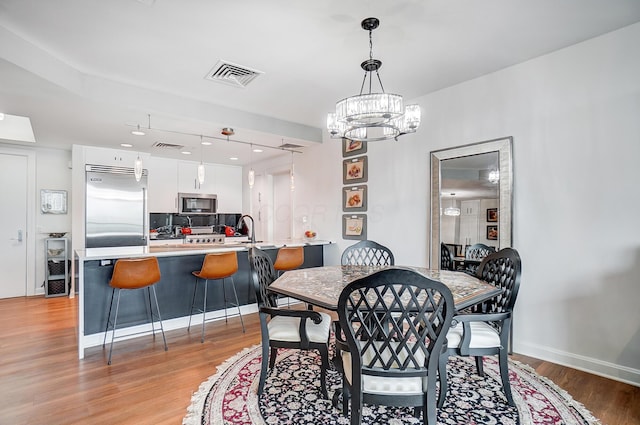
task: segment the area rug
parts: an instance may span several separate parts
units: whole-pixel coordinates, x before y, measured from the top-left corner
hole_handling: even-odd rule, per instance
[[[337,371],[328,371],[327,382],[330,400],[323,399],[319,389],[320,359],[316,352],[280,349],[275,368],[267,379],[262,397],[256,397],[261,359],[260,345],[239,352],[219,367],[217,373],[203,383],[195,394],[183,420],[183,425],[227,425],[250,424],[268,425],[283,424],[349,424],[349,419],[333,408],[330,399],[335,391],[341,388],[341,377]],[[445,404],[438,412],[437,424],[540,424],[571,425],[600,423],[592,414],[551,381],[538,375],[529,366],[510,360],[510,380],[516,408],[508,406],[501,386],[497,360],[485,356],[485,377],[477,376],[472,358],[451,357],[448,365],[449,391]],[[422,424],[409,409],[364,405],[362,424]]]

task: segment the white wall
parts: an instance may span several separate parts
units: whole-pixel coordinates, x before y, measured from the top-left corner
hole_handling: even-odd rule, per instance
[[[514,351],[620,379],[640,385],[640,232],[638,183],[640,178],[640,23],[597,38],[418,99],[423,111],[421,130],[398,141],[371,143],[368,148],[369,166],[368,237],[392,248],[398,264],[428,265],[429,215],[429,151],[508,136],[514,136],[514,245],[523,258],[522,284],[515,314]],[[320,238],[336,239],[339,245],[327,249],[326,264],[337,263],[342,249],[353,242],[341,240],[341,164],[340,143],[327,138],[322,146],[312,148],[296,159],[295,219],[307,214],[314,218]]]

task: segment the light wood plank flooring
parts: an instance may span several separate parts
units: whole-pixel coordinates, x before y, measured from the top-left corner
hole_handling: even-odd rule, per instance
[[[244,318],[247,331],[243,334],[238,318],[207,324],[205,343],[200,343],[199,326],[189,333],[184,329],[167,332],[169,351],[164,352],[161,337],[144,336],[133,340],[115,342],[112,366],[106,364],[107,350],[97,347],[89,349],[84,360],[77,360],[77,299],[31,297],[0,300],[0,424],[154,424],[180,424],[190,402],[191,395],[207,377],[215,373],[216,367],[233,354],[260,341],[259,321],[256,314]],[[640,424],[640,388],[628,385],[532,358],[516,355],[516,359],[530,365],[565,389],[605,424],[612,425]]]

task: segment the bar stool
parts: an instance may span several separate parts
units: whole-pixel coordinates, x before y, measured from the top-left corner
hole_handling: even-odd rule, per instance
[[[147,292],[151,319],[152,333],[155,337],[154,317],[151,299],[151,293],[153,292],[158,320],[163,339],[165,352],[168,350],[154,284],[159,281],[161,277],[157,257],[148,257],[146,258],[124,259],[117,260],[112,273],[112,277],[109,284],[112,288],[111,301],[107,318],[107,323],[103,343],[104,348],[109,327],[112,323],[112,333],[111,342],[108,359],[108,364],[111,365],[112,350],[115,337],[116,328],[121,292],[123,290],[131,290],[147,288]],[[117,298],[114,321],[111,323],[111,313],[113,305],[114,296],[117,290]]]
[[[192,302],[188,328],[190,330],[191,320],[194,308],[198,283],[200,279],[205,280],[204,293],[203,310],[196,309],[203,314],[201,343],[204,343],[204,334],[208,284],[209,280],[222,280],[224,301],[225,317],[225,321],[227,321],[227,301],[225,283],[225,278],[230,278],[236,302],[234,305],[238,308],[238,315],[240,316],[243,332],[244,333],[245,329],[235,286],[232,275],[238,271],[238,267],[237,256],[235,251],[230,252],[206,254],[201,270],[192,272],[196,280]]]
[[[279,249],[277,255],[274,265],[279,277],[283,272],[299,268],[304,262],[304,249],[302,246],[292,247],[288,247],[284,246]],[[287,305],[290,307],[289,299],[287,299]]]
[[[286,246],[279,249],[277,255],[276,260],[274,264],[274,269],[278,271],[278,275],[282,275],[282,272],[291,270],[296,269],[301,266],[304,262],[304,250],[302,246],[292,247],[286,247]]]

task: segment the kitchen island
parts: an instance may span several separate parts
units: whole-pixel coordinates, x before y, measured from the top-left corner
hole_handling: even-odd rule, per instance
[[[324,246],[333,243],[329,241],[294,241],[277,242],[194,245],[179,243],[132,247],[94,248],[75,251],[78,295],[78,353],[80,359],[84,358],[85,348],[102,345],[111,295],[109,283],[115,261],[121,258],[157,257],[161,272],[161,280],[155,285],[165,331],[186,327],[189,319],[195,281],[192,271],[200,270],[206,253],[237,251],[239,271],[233,276],[242,313],[247,314],[257,311],[255,295],[250,279],[248,251],[251,246],[262,249],[275,261],[278,249],[283,246],[304,246],[305,260],[301,268],[322,266]],[[134,336],[152,332],[145,291],[130,291],[121,306],[118,315],[118,336],[130,334]],[[222,285],[210,285],[207,297],[207,318],[224,318],[224,302]],[[196,293],[196,305],[203,305],[203,290]],[[199,312],[191,319],[197,323],[202,320]]]

